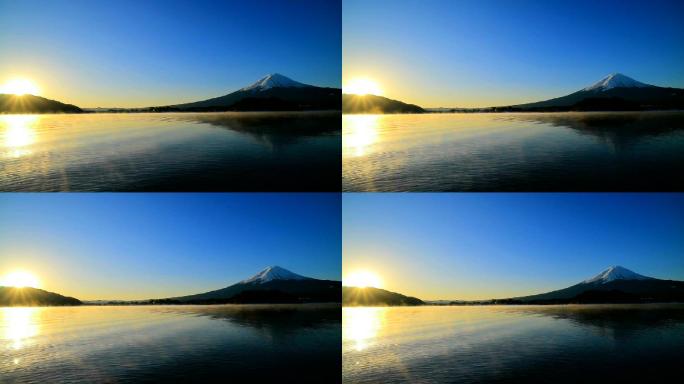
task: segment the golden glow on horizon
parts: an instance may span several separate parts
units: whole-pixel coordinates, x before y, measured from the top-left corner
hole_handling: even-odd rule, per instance
[[[386,308],[374,307],[347,307],[343,309],[343,330],[342,334],[343,342],[353,342],[356,350],[361,351],[369,347],[373,342],[384,325]]]
[[[366,78],[354,78],[343,84],[343,93],[349,94],[364,95],[370,94],[375,95],[381,95],[382,91],[380,87],[376,81]]]
[[[378,141],[378,137],[379,115],[343,115],[343,155],[352,155],[358,157],[365,155],[369,147]]]
[[[7,150],[6,157],[18,157],[31,153],[25,148],[34,144],[36,135],[34,127],[40,118],[38,115],[6,115],[0,117],[0,136],[2,144]]]
[[[363,288],[367,287],[380,288],[382,284],[380,277],[376,274],[370,271],[365,270],[361,270],[350,273],[346,278],[343,278],[343,285],[351,287],[359,287]]]
[[[27,287],[40,288],[40,282],[38,278],[33,274],[29,272],[22,270],[17,270],[7,274],[0,279],[0,286],[14,287],[21,288]]]
[[[10,348],[17,350],[25,346],[26,342],[31,338],[39,334],[39,325],[38,317],[42,308],[26,307],[14,307],[12,308],[2,308],[2,322],[5,326],[5,330],[2,341],[8,343]],[[13,364],[18,364],[20,360],[15,360]]]
[[[20,96],[27,94],[35,95],[39,95],[40,90],[36,84],[32,81],[26,78],[16,77],[8,80],[2,85],[0,85],[0,93],[5,94],[12,94]]]

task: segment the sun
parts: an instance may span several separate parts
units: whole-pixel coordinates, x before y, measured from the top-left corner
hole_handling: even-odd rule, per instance
[[[24,94],[38,95],[40,91],[37,85],[32,81],[28,79],[19,77],[7,80],[4,84],[0,86],[0,93],[7,94],[11,94],[19,96],[26,95]]]
[[[364,95],[370,94],[375,95],[381,95],[382,91],[379,86],[377,82],[367,78],[356,78],[346,82],[343,86],[343,93],[349,94]]]
[[[0,279],[0,286],[6,286],[19,288],[28,287],[38,288],[40,285],[39,279],[33,274],[26,271],[21,270],[17,270],[9,273]]]
[[[363,288],[367,287],[380,288],[382,283],[380,277],[376,274],[366,270],[361,271],[357,271],[350,274],[344,280],[343,285],[351,287],[359,287]]]

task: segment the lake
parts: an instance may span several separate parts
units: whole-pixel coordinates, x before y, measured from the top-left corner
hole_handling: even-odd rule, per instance
[[[681,371],[684,336],[684,304],[659,305],[642,304],[636,305],[501,306],[443,306],[368,308],[343,308],[343,383],[466,383],[493,382],[538,382],[557,383],[659,381],[666,377],[677,377]]]
[[[0,191],[339,191],[341,183],[341,121],[339,112],[228,112],[224,113],[145,113],[46,115],[0,115]]]
[[[562,113],[469,113],[394,115],[343,115],[343,159],[342,186],[345,191],[684,191],[684,112],[568,112]]]
[[[340,381],[341,313],[339,305],[296,305],[144,306],[92,306],[36,308],[0,308],[0,383],[96,382],[241,382],[248,379],[252,382],[305,382],[332,383]]]

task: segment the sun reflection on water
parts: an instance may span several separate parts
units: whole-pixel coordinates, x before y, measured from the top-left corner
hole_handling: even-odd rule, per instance
[[[346,155],[350,154],[359,157],[365,155],[369,147],[378,141],[379,115],[345,115],[343,118],[343,154]]]
[[[9,348],[17,350],[23,348],[28,340],[39,334],[39,319],[38,319],[41,308],[17,307],[11,308],[1,308],[2,315],[0,323],[0,329],[4,329],[2,338],[3,344],[7,344]]]
[[[384,325],[386,308],[376,307],[348,307],[343,309],[343,341],[349,341],[353,342],[357,351],[362,351],[371,345]]]
[[[0,116],[0,132],[1,140],[5,149],[5,157],[19,157],[30,154],[32,152],[26,147],[30,147],[36,140],[35,126],[39,119],[38,115],[8,115],[4,116]]]

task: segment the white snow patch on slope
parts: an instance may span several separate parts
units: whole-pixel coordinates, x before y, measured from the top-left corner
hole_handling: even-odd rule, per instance
[[[253,276],[248,279],[242,281],[239,283],[264,283],[275,280],[306,280],[310,279],[310,278],[299,275],[278,266],[269,266],[257,274]]]
[[[252,85],[245,87],[240,90],[245,91],[260,91],[278,87],[294,87],[299,88],[304,87],[308,87],[311,85],[304,84],[293,80],[287,77],[277,73],[273,73],[275,74],[270,74],[260,79]]]
[[[599,91],[605,91],[614,88],[622,87],[635,88],[633,87],[639,88],[652,87],[652,85],[645,84],[635,80],[629,77],[619,73],[612,73],[590,86],[583,89],[585,91],[590,91],[594,90]]]
[[[611,281],[618,280],[648,280],[653,278],[644,276],[636,273],[623,267],[619,266],[611,266],[597,275],[587,280],[583,281],[583,283],[595,283],[597,282],[603,284]]]

